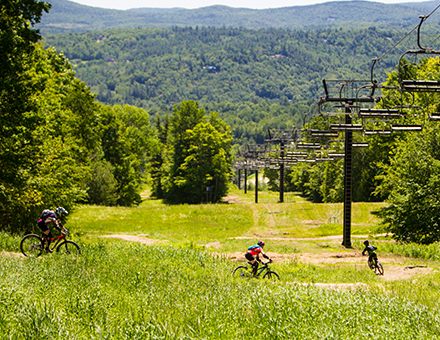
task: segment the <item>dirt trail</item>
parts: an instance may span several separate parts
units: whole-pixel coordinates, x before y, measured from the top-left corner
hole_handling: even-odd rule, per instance
[[[2,256],[11,257],[22,258],[26,257],[24,255],[20,253],[16,253],[12,252],[1,251],[0,254]]]
[[[143,236],[130,235],[124,234],[112,234],[110,235],[103,235],[99,237],[106,238],[115,238],[133,242],[137,242],[148,245],[151,245],[162,241],[158,240],[147,238]]]
[[[327,253],[310,253],[288,254],[280,254],[272,252],[267,252],[267,255],[276,262],[293,261],[318,265],[323,264],[331,264],[353,266],[360,269],[364,266],[367,266],[367,257],[362,255],[358,252]],[[387,257],[381,256],[380,260],[384,266],[384,275],[379,277],[385,281],[390,281],[408,279],[413,279],[421,275],[429,274],[433,272],[433,268],[426,266],[409,266],[404,264],[404,258],[400,257]],[[232,261],[241,262],[245,262],[244,256],[244,252],[238,252],[225,255]]]
[[[274,262],[296,261],[313,264],[327,264],[348,265],[358,267],[366,266],[367,259],[361,255],[359,251],[354,251],[342,252],[314,253],[305,253],[283,254],[272,252],[267,252],[268,256],[274,260]],[[404,265],[404,257],[392,256],[381,256],[380,260],[384,266],[385,274],[379,277],[385,281],[410,279],[415,280],[421,275],[431,274],[434,269],[428,266],[418,266]],[[140,235],[113,234],[99,236],[105,238],[115,238],[133,242],[138,242],[147,245],[152,245],[163,241],[152,239]],[[313,284],[316,286],[327,288],[350,289],[362,286],[362,284],[352,283],[354,284]],[[230,260],[234,262],[245,262],[244,256],[244,252],[227,253],[227,254],[216,252],[212,254],[225,256]],[[20,258],[24,258],[23,254],[11,252],[0,252],[0,255]],[[338,240],[341,236],[332,236],[323,238],[315,238],[293,239],[291,240],[312,240],[321,239]],[[205,245],[206,249],[211,248],[220,249],[223,245],[219,242],[213,242]],[[278,238],[284,240],[286,238]]]
[[[268,256],[274,260],[274,262],[295,261],[319,265],[320,264],[333,264],[357,266],[367,266],[367,257],[361,255],[360,251],[354,251],[342,252],[314,253],[304,253],[282,254],[271,252],[267,252]],[[431,273],[434,270],[428,266],[404,266],[404,257],[390,256],[381,256],[380,260],[384,266],[385,275],[379,277],[386,281],[400,280],[405,279],[413,279],[418,276]],[[139,242],[143,244],[150,245],[160,242],[160,240],[150,239],[143,236],[117,234],[112,235],[104,235],[100,237],[115,238],[133,242]],[[233,262],[245,262],[244,256],[244,252],[227,253],[227,254],[216,252],[212,254],[225,256]],[[341,236],[328,236],[330,237],[317,238],[291,239],[294,240],[312,240],[321,239],[338,240]],[[219,249],[223,246],[220,242],[213,242],[205,245],[206,249],[211,248]],[[342,286],[353,287],[357,287],[357,284],[345,284]],[[359,237],[367,237],[364,235],[359,235]],[[325,285],[331,288],[333,285]],[[283,240],[286,238],[279,238]]]
[[[326,240],[331,241],[342,242],[343,236],[339,235],[334,235],[330,236],[315,237],[307,238],[303,238],[281,237],[265,237],[266,240],[293,241],[309,241]],[[372,235],[351,235],[352,238],[366,239],[371,238]],[[241,237],[234,237],[230,239],[248,239],[252,240],[255,239],[255,236],[245,236]],[[376,234],[378,235],[374,235],[374,237],[383,236],[388,236],[388,234]],[[373,242],[395,242],[393,241],[387,241],[389,240],[381,241],[376,240]]]

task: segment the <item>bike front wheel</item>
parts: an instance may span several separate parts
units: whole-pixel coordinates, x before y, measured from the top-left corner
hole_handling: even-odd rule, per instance
[[[236,268],[235,268],[233,272],[233,276],[235,277],[248,278],[252,278],[252,272],[248,267],[244,266],[240,266]]]
[[[20,249],[23,254],[27,257],[36,257],[40,256],[43,252],[44,248],[43,241],[38,235],[33,234],[29,234],[29,235],[24,236],[20,243]]]
[[[263,279],[266,279],[274,281],[279,281],[280,279],[278,274],[273,271],[268,271],[264,274]]]
[[[56,249],[57,253],[64,254],[74,255],[78,255],[82,253],[81,252],[79,245],[72,241],[63,241]]]
[[[379,262],[377,262],[375,273],[376,271],[376,274],[383,275],[384,273],[383,267],[381,263]]]

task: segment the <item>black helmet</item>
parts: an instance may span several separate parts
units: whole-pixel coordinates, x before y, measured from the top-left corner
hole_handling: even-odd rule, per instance
[[[61,219],[62,215],[68,215],[68,213],[63,207],[59,207],[57,208],[56,208],[55,212],[59,219],[60,217]]]
[[[260,247],[264,247],[265,246],[265,242],[263,241],[258,241],[258,243],[257,243]]]
[[[369,245],[369,241],[367,240],[366,240],[362,243],[364,243],[364,245],[368,246]]]

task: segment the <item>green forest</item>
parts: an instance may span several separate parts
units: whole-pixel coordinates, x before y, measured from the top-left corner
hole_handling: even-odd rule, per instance
[[[263,143],[269,128],[287,128],[302,126],[305,114],[317,111],[317,100],[323,93],[322,78],[334,79],[369,78],[368,68],[372,58],[382,55],[397,41],[403,37],[403,33],[375,29],[296,31],[273,29],[255,31],[246,29],[203,27],[194,29],[174,27],[170,29],[125,29],[62,35],[44,36],[46,46],[53,46],[68,58],[80,79],[86,83],[97,96],[98,101],[111,105],[129,104],[146,109],[152,117],[157,114],[164,116],[171,113],[174,105],[184,100],[196,100],[208,110],[218,111],[221,119],[231,126],[235,144]],[[385,79],[385,72],[394,70],[401,52],[414,41],[413,37],[406,40],[400,51],[395,51],[381,62],[378,75]]]
[[[355,141],[368,142],[369,148],[356,150],[353,156],[353,201],[390,201],[390,206],[379,213],[400,240],[429,243],[440,239],[439,220],[435,189],[438,184],[437,123],[429,121],[430,112],[438,112],[436,93],[404,95],[398,90],[401,74],[397,70],[400,55],[417,44],[415,34],[372,27],[355,29],[331,28],[306,31],[272,28],[255,30],[229,27],[190,27],[112,29],[101,31],[42,36],[33,28],[50,9],[50,5],[40,2],[15,0],[3,7],[1,43],[4,52],[1,57],[1,145],[0,156],[2,163],[0,204],[2,229],[17,232],[31,229],[36,215],[46,207],[63,205],[69,210],[79,203],[104,205],[135,206],[141,202],[140,192],[144,185],[150,186],[153,196],[173,204],[206,202],[206,189],[212,190],[209,202],[220,202],[227,193],[233,176],[232,166],[235,156],[248,145],[265,143],[269,129],[294,130],[324,128],[329,121],[318,117],[318,99],[324,94],[322,79],[360,79],[371,84],[389,84],[389,88],[377,88],[376,107],[388,108],[400,105],[401,116],[423,126],[423,132],[380,136],[354,135]],[[312,202],[340,202],[343,197],[343,160],[312,165],[302,164],[285,172],[286,190],[300,192]],[[426,59],[421,68],[413,67],[406,72],[410,78],[419,77],[438,80],[438,60]],[[271,190],[279,190],[278,172],[266,170]],[[420,40],[435,42],[433,31],[421,32]],[[411,224],[420,221],[420,233],[413,233]],[[424,108],[423,114],[411,114],[415,106]],[[372,58],[379,60],[372,73]],[[424,171],[413,171],[422,163]],[[21,13],[17,5],[24,4]],[[341,143],[334,146],[341,151]]]

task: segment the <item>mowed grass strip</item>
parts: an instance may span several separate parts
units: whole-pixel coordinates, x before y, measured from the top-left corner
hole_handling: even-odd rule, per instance
[[[282,237],[286,238],[317,237],[336,235],[342,235],[342,214],[343,204],[315,204],[304,200],[291,203],[276,203],[276,193],[265,193],[273,198],[273,202],[261,203],[253,203],[245,201],[250,197],[235,189],[232,193],[240,203],[225,204],[185,205],[167,205],[158,200],[148,198],[137,208],[86,206],[81,206],[69,217],[68,224],[72,229],[82,234],[93,233],[97,234],[118,233],[140,234],[153,238],[175,242],[209,243],[218,241],[223,242],[228,238],[239,237]],[[352,224],[352,234],[373,234],[379,232],[379,220],[371,213],[384,205],[380,203],[353,203]]]
[[[69,218],[69,224],[73,230],[83,233],[115,233],[142,234],[152,238],[175,242],[188,241],[198,243],[207,243],[245,234],[253,224],[252,210],[246,205],[217,204],[213,205],[164,205],[152,200],[148,200],[138,208],[88,206],[82,206]]]

